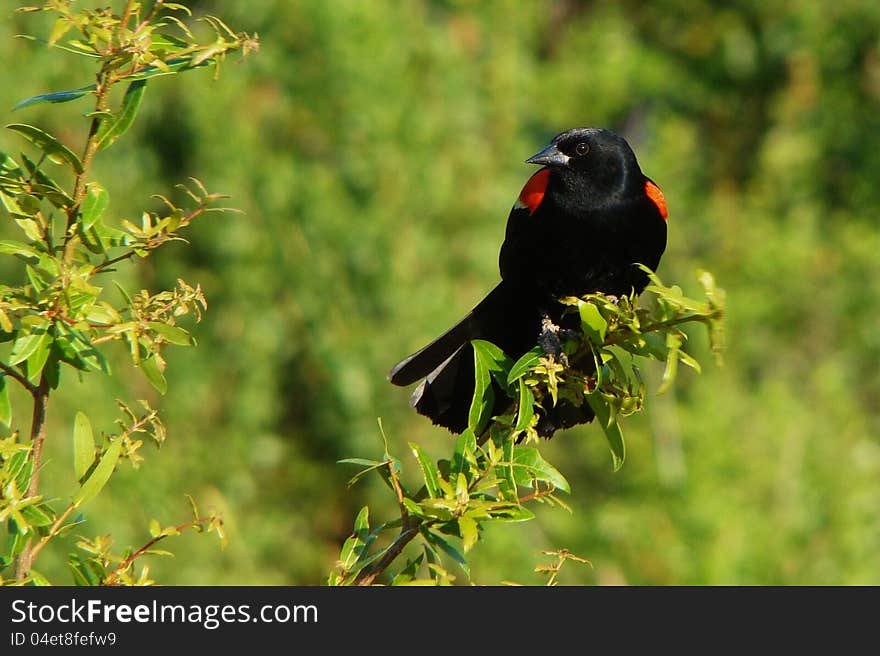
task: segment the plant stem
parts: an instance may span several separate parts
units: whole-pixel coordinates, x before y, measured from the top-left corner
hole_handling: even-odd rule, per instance
[[[361,570],[353,581],[353,585],[364,586],[372,585],[373,581],[398,557],[409,542],[419,534],[420,519],[410,523],[408,527],[402,527],[401,532],[382,557],[378,560]]]
[[[18,382],[33,395],[37,390],[37,386],[33,385],[27,378],[15,369],[6,363],[0,362],[0,368],[4,373]]]
[[[715,310],[711,315],[694,314],[688,315],[651,324],[640,328],[638,333],[630,332],[620,335],[609,336],[605,341],[603,345],[608,346],[622,342],[638,335],[654,332],[678,325],[696,321],[703,323],[710,319],[714,319],[720,316],[721,310]]]
[[[91,122],[87,139],[81,159],[83,171],[75,177],[72,199],[73,203],[67,211],[67,222],[64,240],[64,262],[71,263],[76,242],[73,230],[75,226],[81,203],[86,193],[86,185],[90,171],[92,162],[99,145],[97,137],[102,119],[96,115]],[[95,112],[107,112],[107,97],[114,80],[102,69],[97,78]]]
[[[129,567],[139,557],[145,554],[147,551],[158,543],[171,535],[180,533],[187,529],[196,527],[210,522],[212,518],[202,517],[189,522],[184,523],[174,528],[175,533],[163,534],[157,536],[153,538],[124,560],[111,572],[107,576],[102,583],[104,585],[111,585],[117,577]]]
[[[33,468],[26,496],[31,497],[37,496],[38,490],[43,445],[46,435],[46,414],[49,397],[49,386],[45,374],[42,374],[39,385],[32,391],[34,401],[30,437],[32,444],[31,458],[33,463]],[[32,542],[28,540],[26,546],[16,560],[15,577],[17,581],[23,581],[29,573],[35,553]]]

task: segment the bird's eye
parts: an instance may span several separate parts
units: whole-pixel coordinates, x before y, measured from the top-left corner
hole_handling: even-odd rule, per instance
[[[589,144],[585,142],[579,142],[575,147],[575,151],[577,155],[584,155],[588,153],[590,149]]]

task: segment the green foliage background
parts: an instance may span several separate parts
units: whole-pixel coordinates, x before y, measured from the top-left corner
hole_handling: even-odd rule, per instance
[[[626,420],[629,459],[614,475],[605,439],[595,425],[559,433],[543,452],[572,482],[571,513],[550,507],[527,525],[492,526],[470,556],[477,583],[541,582],[531,571],[543,549],[566,547],[594,564],[563,570],[562,583],[703,584],[880,584],[880,120],[880,4],[854,1],[720,2],[311,1],[307,2],[206,0],[187,4],[261,37],[262,50],[243,67],[228,61],[217,85],[207,70],[151,82],[133,133],[97,162],[96,176],[111,191],[111,212],[123,217],[143,207],[147,196],[194,174],[246,213],[211,217],[192,227],[192,247],[169,246],[145,263],[123,266],[142,286],[172,285],[177,275],[202,284],[210,305],[195,349],[167,350],[169,395],[160,400],[138,375],[88,380],[52,401],[43,487],[47,494],[61,494],[72,485],[70,433],[76,410],[87,410],[97,428],[115,418],[114,398],[151,398],[164,414],[170,440],[135,473],[125,466],[85,514],[89,533],[112,532],[119,543],[142,544],[151,517],[170,523],[188,516],[185,492],[222,511],[230,538],[225,552],[211,539],[185,535],[173,547],[176,558],[151,561],[153,577],[167,584],[306,584],[323,582],[361,505],[395,512],[379,482],[344,488],[351,471],[333,463],[341,457],[379,457],[378,415],[401,458],[410,439],[436,458],[452,450],[450,437],[409,410],[406,393],[384,380],[390,366],[458,319],[494,284],[506,213],[531,168],[521,163],[559,130],[577,125],[613,126],[631,139],[646,172],[664,189],[670,208],[670,241],[659,274],[693,292],[695,267],[708,267],[728,293],[726,366],[715,369],[697,331],[692,349],[706,364],[702,377],[683,371],[673,392],[649,398],[647,413]],[[84,63],[11,36],[49,31],[38,18],[4,11],[0,19],[0,104],[6,123],[22,120],[46,127],[80,148],[59,126],[86,107],[77,103],[9,111],[23,97],[90,83]],[[63,574],[62,549],[40,556],[44,573]],[[0,134],[0,147],[15,152],[19,139]]]

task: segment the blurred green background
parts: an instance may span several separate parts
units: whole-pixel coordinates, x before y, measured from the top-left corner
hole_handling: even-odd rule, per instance
[[[649,398],[646,413],[625,420],[629,460],[615,475],[604,437],[595,425],[559,433],[543,452],[572,481],[571,512],[541,507],[534,522],[490,528],[471,555],[476,583],[537,583],[541,549],[569,548],[594,566],[568,565],[560,581],[581,584],[879,584],[880,568],[880,3],[850,0],[785,2],[538,2],[455,0],[269,1],[203,0],[188,5],[262,37],[262,51],[243,64],[227,62],[217,83],[207,70],[151,81],[134,130],[97,160],[97,177],[110,191],[112,215],[130,218],[189,174],[228,194],[244,214],[213,215],[191,229],[192,246],[173,245],[123,272],[138,286],[170,286],[178,276],[203,286],[210,304],[205,321],[195,328],[199,348],[167,350],[169,394],[161,400],[121,354],[112,379],[70,381],[65,394],[52,400],[44,489],[61,498],[72,490],[71,431],[75,410],[87,410],[97,428],[112,430],[114,399],[150,398],[164,412],[170,439],[134,473],[127,464],[86,512],[85,534],[112,533],[120,545],[144,543],[152,516],[167,524],[187,519],[186,493],[223,512],[231,540],[223,552],[212,537],[189,535],[166,544],[177,556],[149,562],[156,580],[170,584],[317,584],[323,582],[360,506],[371,503],[374,517],[392,518],[397,510],[378,479],[346,489],[352,469],[334,463],[342,457],[381,455],[377,417],[414,476],[405,441],[414,439],[436,458],[451,452],[452,439],[408,408],[408,393],[385,382],[389,367],[460,318],[497,280],[497,257],[508,210],[532,168],[522,163],[559,130],[586,125],[613,127],[630,140],[645,171],[663,188],[670,207],[669,244],[659,274],[697,294],[695,268],[709,268],[728,293],[728,347],[723,368],[715,367],[698,330],[691,345],[705,365],[702,376],[683,371],[673,392]],[[69,130],[87,101],[10,111],[20,98],[90,83],[88,62],[12,36],[49,33],[44,17],[12,14],[7,5],[0,20],[0,103],[5,121],[41,124],[80,149],[85,129]],[[62,548],[41,554],[41,571],[67,583]],[[22,143],[9,131],[0,135],[0,148],[15,152]],[[14,419],[26,428],[29,417],[20,403]],[[651,369],[648,380],[656,390],[660,370]]]

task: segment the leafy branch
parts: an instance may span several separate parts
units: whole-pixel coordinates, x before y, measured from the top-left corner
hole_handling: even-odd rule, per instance
[[[246,55],[259,47],[257,36],[234,32],[213,15],[200,18],[214,36],[206,43],[195,37],[190,10],[178,3],[125,1],[120,12],[107,8],[73,10],[73,0],[50,0],[40,7],[23,7],[20,12],[50,12],[57,17],[48,38],[24,37],[92,60],[96,68],[95,83],[27,98],[14,107],[18,110],[42,103],[63,103],[91,97],[84,144],[78,154],[56,136],[36,126],[14,122],[6,127],[27,142],[34,154],[14,156],[0,150],[0,205],[20,232],[17,239],[0,241],[0,256],[16,257],[25,282],[17,286],[0,285],[0,343],[12,345],[0,355],[0,423],[7,432],[0,442],[0,520],[6,523],[7,545],[0,559],[0,571],[13,564],[16,582],[46,582],[32,564],[47,544],[73,526],[67,520],[101,491],[122,459],[137,467],[142,458],[138,451],[145,438],[160,446],[166,433],[157,413],[145,402],[137,413],[121,401],[120,433],[95,439],[87,414],[79,411],[73,424],[76,484],[67,506],[59,513],[40,494],[40,476],[50,395],[62,384],[63,371],[110,375],[109,344],[124,343],[131,361],[160,395],[167,392],[165,346],[193,346],[196,340],[181,323],[187,316],[199,321],[208,304],[200,287],[179,279],[172,290],[130,292],[112,275],[120,263],[146,258],[170,241],[186,241],[182,233],[198,217],[227,209],[217,204],[226,196],[208,191],[196,178],[178,187],[188,201],[183,207],[161,195],[153,195],[165,206],[161,212],[143,212],[138,221],[109,214],[109,192],[92,177],[93,161],[130,130],[151,80],[213,65],[215,72],[231,53]],[[6,381],[15,381],[32,399],[29,438],[23,441],[15,427]],[[151,544],[122,561],[110,580],[129,580],[125,573],[137,557],[152,551]],[[218,528],[215,520],[196,517],[188,526]],[[77,581],[105,581],[105,577],[91,578],[71,564]],[[113,90],[122,85],[126,88],[117,100]],[[112,299],[105,284],[112,281]]]
[[[677,286],[667,286],[649,270],[651,284],[644,291],[649,302],[639,307],[635,296],[615,297],[598,294],[564,299],[562,352],[557,358],[536,347],[514,362],[490,342],[474,340],[475,388],[470,410],[468,429],[457,439],[451,458],[434,461],[414,442],[408,445],[421,473],[420,489],[410,490],[401,481],[402,462],[390,454],[387,438],[382,430],[385,449],[381,460],[350,458],[339,462],[362,467],[348,484],[352,485],[368,474],[377,473],[395,496],[400,516],[371,528],[369,506],[361,509],[328,582],[332,585],[371,585],[388,572],[401,557],[410,555],[389,579],[391,585],[432,583],[443,586],[456,580],[447,564],[452,561],[470,579],[467,555],[480,539],[485,526],[493,522],[522,522],[534,518],[533,505],[541,503],[568,508],[557,492],[570,493],[570,487],[562,473],[542,457],[537,446],[542,422],[562,401],[591,411],[609,443],[614,470],[620,469],[626,456],[620,417],[642,410],[647,393],[639,368],[646,359],[665,362],[661,393],[675,381],[679,362],[700,371],[699,362],[685,350],[687,335],[681,328],[691,323],[706,327],[712,349],[719,358],[723,343],[724,294],[707,272],[699,273],[705,300],[687,298]],[[556,556],[556,561],[535,570],[548,575],[548,585],[556,585],[560,569],[566,561],[589,562],[563,549],[544,553]],[[499,391],[509,397],[509,411],[500,416],[490,416]],[[418,537],[422,551],[408,549]]]

